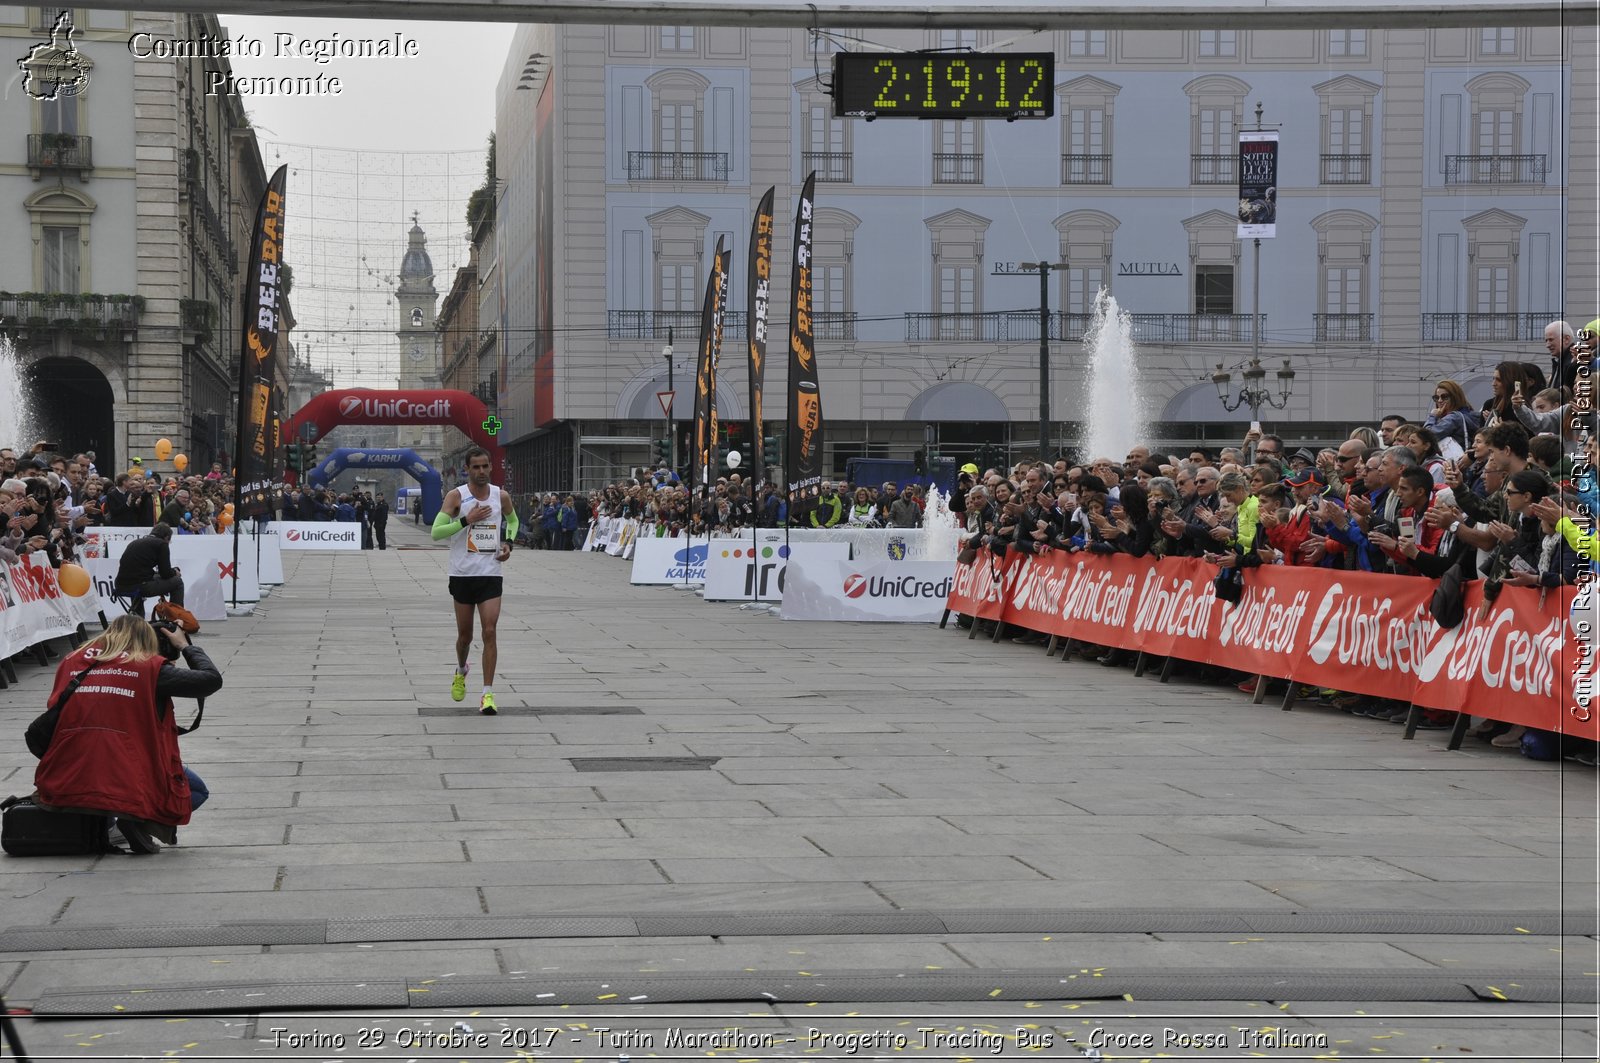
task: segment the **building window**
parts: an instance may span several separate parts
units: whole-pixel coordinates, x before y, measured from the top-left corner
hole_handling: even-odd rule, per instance
[[[1482,314],[1506,314],[1512,312],[1513,304],[1510,267],[1502,265],[1480,265],[1475,268],[1474,312]]]
[[[1062,183],[1066,185],[1079,184],[1112,184],[1114,105],[1120,86],[1092,76],[1084,76],[1057,87],[1058,109],[1062,115],[1063,167]]]
[[[1480,54],[1486,56],[1507,56],[1516,54],[1516,30],[1511,27],[1494,27],[1480,30]]]
[[[1237,57],[1237,31],[1230,29],[1225,30],[1198,30],[1198,56],[1205,58]]]
[[[935,123],[934,183],[982,184],[982,159],[981,123],[969,121],[942,121]]]
[[[693,262],[662,262],[658,268],[658,308],[670,312],[693,311],[697,309],[696,290],[696,268]]]
[[[1074,57],[1104,57],[1107,53],[1107,30],[1070,30],[1068,34],[1068,55]]]
[[[1232,265],[1196,265],[1194,269],[1194,313],[1205,315],[1230,315],[1234,313],[1234,269]]]
[[[1512,108],[1485,108],[1478,111],[1476,116],[1475,145],[1476,154],[1483,156],[1508,156],[1514,154],[1518,143],[1516,113]]]
[[[691,26],[661,26],[659,32],[659,47],[661,51],[690,52],[695,51],[695,28]]]
[[[842,263],[823,264],[818,262],[813,269],[813,305],[816,312],[824,314],[843,314],[847,309],[847,266]]]
[[[975,50],[978,44],[978,34],[976,30],[970,29],[943,29],[938,31],[937,42],[937,48],[944,50]]]
[[[1328,42],[1328,54],[1330,58],[1342,58],[1365,57],[1368,53],[1366,29],[1336,29],[1329,31]]]
[[[1358,266],[1330,267],[1324,269],[1324,300],[1325,312],[1330,315],[1352,315],[1364,312],[1363,281],[1364,270]]]
[[[76,94],[58,93],[55,99],[39,101],[41,133],[77,135],[79,131],[78,112],[78,100]]]
[[[697,106],[693,102],[664,103],[659,106],[657,129],[657,150],[664,152],[695,152],[697,124],[696,120]]]
[[[830,54],[845,50],[845,41],[838,31],[819,29],[810,34],[808,44],[808,53],[814,55]]]
[[[1100,289],[1105,286],[1105,268],[1099,265],[1091,267],[1071,267],[1065,271],[1064,283],[1063,310],[1068,314],[1088,315],[1093,313],[1095,300]]]
[[[944,264],[939,267],[938,278],[938,296],[937,311],[941,313],[970,315],[977,311],[977,298],[976,266],[964,264]]]
[[[43,230],[43,290],[47,292],[70,293],[75,294],[80,291],[79,255],[80,245],[80,231],[77,227],[45,226]]]

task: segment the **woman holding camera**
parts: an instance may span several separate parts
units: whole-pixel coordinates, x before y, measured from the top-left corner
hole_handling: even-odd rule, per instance
[[[26,733],[27,748],[41,759],[35,773],[36,801],[41,807],[114,816],[121,834],[134,852],[151,854],[176,841],[176,827],[184,824],[209,795],[201,779],[181,763],[173,697],[204,699],[223,687],[222,676],[205,651],[191,644],[180,627],[163,623],[159,628],[132,614],[117,617],[102,634],[60,662],[50,697],[51,709],[33,721]],[[189,667],[180,669],[175,663],[180,654]]]

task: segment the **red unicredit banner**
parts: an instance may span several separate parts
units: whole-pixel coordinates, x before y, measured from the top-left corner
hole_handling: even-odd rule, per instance
[[[1430,603],[1436,584],[1428,579],[1281,566],[1247,570],[1242,600],[1234,606],[1214,597],[1215,566],[1192,558],[1154,559],[1079,553],[996,557],[982,550],[973,564],[959,565],[948,602],[950,610],[1098,645],[1168,656],[1349,692],[1409,701],[1425,707],[1460,711],[1547,730],[1600,739],[1600,728],[1593,716],[1594,660],[1571,617],[1577,587],[1538,589],[1507,586],[1485,611],[1481,581],[1466,586],[1466,618],[1454,629],[1441,629],[1431,617]]]
[[[447,424],[455,426],[474,443],[489,451],[497,474],[504,469],[503,452],[496,438],[500,425],[482,401],[469,393],[457,390],[404,390],[342,389],[324,392],[308,402],[281,429],[282,439],[316,441],[336,426],[348,424],[388,425]]]

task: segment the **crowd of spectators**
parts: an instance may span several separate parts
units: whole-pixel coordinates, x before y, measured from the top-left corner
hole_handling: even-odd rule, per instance
[[[1133,447],[1120,462],[1100,455],[1083,464],[1038,462],[984,471],[962,499],[964,544],[968,549],[1042,554],[1054,550],[1201,557],[1217,566],[1220,598],[1241,569],[1264,564],[1356,570],[1432,580],[1480,581],[1492,601],[1504,584],[1551,589],[1592,579],[1600,548],[1592,523],[1600,508],[1596,477],[1597,429],[1592,390],[1573,400],[1573,388],[1588,389],[1598,321],[1578,335],[1558,321],[1547,331],[1556,376],[1571,382],[1552,388],[1540,366],[1513,361],[1496,366],[1492,395],[1479,410],[1471,408],[1458,381],[1440,380],[1427,413],[1385,415],[1376,428],[1358,427],[1337,448],[1287,450],[1279,436],[1251,432],[1240,447],[1155,457],[1146,446]],[[1299,694],[1319,698],[1351,713],[1404,723],[1409,706],[1389,699],[1306,689]],[[1532,755],[1557,747],[1554,737],[1486,719],[1471,733],[1502,747],[1521,747]],[[1566,755],[1593,764],[1593,743],[1567,739]],[[1211,677],[1253,693],[1257,678],[1212,671]],[[1424,729],[1450,727],[1454,714],[1429,710],[1420,715]],[[1125,663],[1117,651],[1091,647],[1084,652],[1110,667]],[[1015,642],[1044,642],[1042,634],[1023,631]]]

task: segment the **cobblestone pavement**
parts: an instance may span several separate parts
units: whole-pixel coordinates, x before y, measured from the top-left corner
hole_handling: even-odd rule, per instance
[[[1479,743],[1447,753],[1437,732],[1402,742],[1399,727],[1310,705],[1291,712],[1179,676],[1171,682],[925,626],[788,623],[674,588],[629,586],[627,563],[597,555],[518,552],[508,567],[496,719],[477,717],[477,650],[466,703],[448,699],[453,634],[442,553],[409,525],[391,523],[396,551],[284,555],[289,578],[252,616],[209,626],[202,638],[228,679],[183,749],[215,796],[160,856],[0,860],[0,985],[10,1006],[55,1015],[19,1019],[21,1039],[36,1058],[571,1059],[668,1058],[1224,1058],[1589,1059],[1596,1058],[1596,772],[1536,762]],[[32,766],[20,733],[43,705],[47,672],[24,664],[21,685],[0,694],[0,793],[29,790]]]

